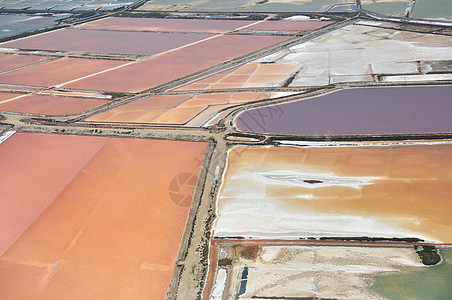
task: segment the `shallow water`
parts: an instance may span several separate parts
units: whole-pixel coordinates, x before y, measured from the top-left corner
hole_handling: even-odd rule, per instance
[[[441,252],[444,262],[440,265],[429,267],[420,272],[405,274],[401,274],[377,277],[377,279],[373,287],[377,292],[388,299],[401,300],[445,300],[452,299],[452,286],[450,283],[450,278],[452,278],[452,250],[443,250]]]
[[[44,16],[37,17],[33,15],[19,14],[0,14],[0,38],[6,37],[22,33],[23,32],[35,30],[43,28],[57,25],[59,23],[57,21],[63,18],[70,16],[69,14],[48,14]],[[0,1],[0,7],[4,6]]]
[[[452,20],[452,6],[450,0],[433,0],[435,1],[427,0],[416,0],[412,13],[412,18],[433,19],[441,19]]]
[[[388,15],[392,15],[403,11],[408,7],[409,3],[408,1],[401,1],[399,2],[388,2],[369,4],[362,4],[362,9],[365,10],[372,12]]]

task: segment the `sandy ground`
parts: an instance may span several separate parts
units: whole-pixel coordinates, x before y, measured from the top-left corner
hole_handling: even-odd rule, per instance
[[[309,297],[344,299],[385,299],[372,289],[373,282],[376,276],[380,276],[413,272],[419,272],[426,268],[412,248],[383,247],[297,246],[285,246],[262,244],[234,244],[226,243],[220,246],[221,250],[228,253],[227,257],[233,260],[231,265],[220,267],[217,272],[216,280],[211,299],[229,299],[235,297],[239,299],[258,299],[268,297],[284,298],[282,297]],[[246,266],[247,274],[245,282],[246,288],[239,290],[243,279],[243,271]]]

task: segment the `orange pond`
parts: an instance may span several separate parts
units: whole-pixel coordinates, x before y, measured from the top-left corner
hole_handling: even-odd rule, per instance
[[[78,58],[64,58],[60,59],[8,73],[0,75],[0,83],[5,84],[36,86],[40,86],[49,87],[92,74],[98,72],[115,67],[128,63],[124,61],[110,60],[84,59]]]
[[[1,46],[20,49],[38,49],[58,51],[70,51],[100,53],[119,54],[148,55],[152,55],[185,45],[194,42],[210,37],[212,34],[167,33],[149,32],[117,31],[70,29],[59,30],[6,43]]]
[[[184,124],[196,117],[202,118],[208,108],[213,107],[208,112],[209,116],[212,112],[212,109],[218,108],[217,110],[232,105],[257,100],[268,99],[269,95],[265,93],[220,93],[222,94],[188,95],[160,95],[147,97],[139,100],[107,111],[93,116],[87,119],[87,121],[115,122],[138,123],[178,124]]]
[[[99,99],[69,97],[65,97],[45,95],[28,95],[12,100],[0,101],[0,111],[2,111],[35,114],[58,115],[70,114],[82,112],[99,106],[107,103],[110,101]]]
[[[106,18],[83,24],[77,27],[85,29],[97,29],[120,30],[147,31],[164,31],[187,32],[199,32],[222,33],[252,24],[257,21],[237,20],[210,20],[202,19],[198,20],[192,19],[167,19],[145,18],[130,18],[122,17],[116,18]]]
[[[278,87],[284,85],[285,81],[295,72],[301,67],[295,64],[269,64],[249,63],[240,67],[216,74],[194,82],[177,89],[181,91],[186,90],[226,89],[237,88],[266,87]]]
[[[170,199],[168,188],[180,174],[192,174],[195,179],[200,170],[199,162],[194,158],[205,152],[207,143],[79,136],[33,134],[16,134],[0,146],[2,193],[9,193],[1,201],[3,207],[0,222],[8,225],[9,230],[16,227],[17,233],[6,233],[11,236],[22,232],[35,217],[39,216],[14,243],[0,259],[0,299],[163,299],[167,291],[189,209],[188,204],[178,205]],[[185,191],[188,195],[194,191],[191,184]]]
[[[71,88],[93,90],[102,90],[122,92],[136,92],[160,85],[167,82],[202,70],[233,58],[238,57],[283,41],[291,37],[271,36],[251,36],[227,35],[225,36],[220,36],[153,58],[149,60],[133,64],[125,67],[65,85],[65,87]]]
[[[445,243],[452,243],[452,201],[450,197],[452,193],[452,145],[412,145],[414,146],[370,147],[337,147],[319,148],[259,147],[253,148],[239,147],[231,151],[229,158],[228,177],[237,176],[243,172],[261,172],[270,173],[280,178],[280,183],[267,184],[265,188],[266,197],[279,204],[301,212],[314,211],[321,218],[324,213],[362,216],[378,218],[387,224],[412,231]],[[304,187],[299,184],[305,177],[309,179],[309,175],[295,175],[300,172],[333,173],[338,176],[365,177],[376,177],[367,185],[362,185],[358,188],[337,185],[327,186],[320,184]],[[224,199],[219,208],[220,210],[230,200]],[[226,188],[235,188],[226,184]]]

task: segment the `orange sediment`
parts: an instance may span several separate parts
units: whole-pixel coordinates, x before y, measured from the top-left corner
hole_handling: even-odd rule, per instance
[[[121,106],[115,108],[90,117],[86,119],[87,121],[100,122],[146,123],[165,124],[184,124],[195,117],[200,117],[210,115],[215,108],[219,110],[228,106],[241,103],[259,100],[268,99],[269,95],[266,93],[221,93],[219,94],[191,95],[160,95],[147,97],[125,105]]]
[[[249,63],[241,67],[237,68],[211,76],[181,87],[176,90],[194,90],[223,89],[232,89],[268,86],[281,86],[289,76],[297,70],[300,66],[293,64],[269,64]]]
[[[41,299],[161,299],[165,297],[173,270],[189,209],[187,205],[180,206],[171,200],[168,189],[170,182],[180,174],[192,174],[196,180],[201,166],[194,157],[206,149],[206,143],[112,138],[102,138],[104,144],[53,202],[4,255],[0,260],[0,299],[22,299],[26,298]],[[186,193],[193,193],[194,184],[190,184]],[[184,191],[185,186],[178,186],[176,193]]]
[[[52,135],[16,133],[0,145],[0,188],[2,196],[0,198],[0,257],[39,215],[59,194],[79,171],[99,149],[105,142],[106,138],[94,137],[79,137]]]
[[[209,261],[209,268],[206,281],[206,285],[203,292],[203,299],[209,299],[210,295],[215,283],[215,279],[216,271],[218,266],[218,262],[219,256],[218,257],[219,249],[218,245],[212,238],[210,242]]]

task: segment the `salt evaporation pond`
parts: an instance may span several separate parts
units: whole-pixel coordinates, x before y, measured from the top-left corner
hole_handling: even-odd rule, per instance
[[[202,142],[176,141],[54,134],[16,133],[0,145],[0,189],[2,193],[0,200],[0,299],[164,299],[172,276],[201,165],[196,158],[203,155],[207,145]]]
[[[450,113],[452,109],[452,100],[450,96],[452,92],[452,86],[424,86],[426,87],[368,88],[345,89],[313,98],[303,99],[288,103],[249,110],[240,114],[236,120],[236,127],[242,131],[289,135],[357,135],[380,134],[410,134],[443,133],[452,131],[452,124],[450,120]]]

